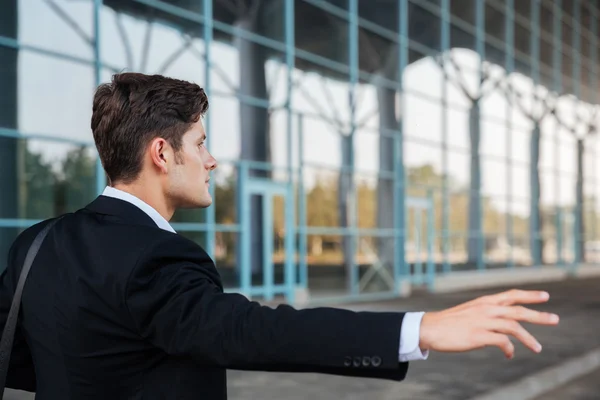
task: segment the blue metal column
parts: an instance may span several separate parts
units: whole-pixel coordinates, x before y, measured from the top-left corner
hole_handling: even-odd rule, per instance
[[[307,221],[306,198],[304,183],[304,145],[303,122],[303,114],[298,114],[298,151],[299,167],[298,172],[299,222],[299,254],[300,286],[305,289],[308,287],[308,281],[307,258],[308,251],[307,244]]]
[[[513,200],[512,177],[513,179],[512,162],[512,117],[513,105],[511,99],[507,96],[508,102],[506,110],[506,148],[507,190],[506,199],[507,203],[506,224],[507,236],[509,245],[508,268],[514,268],[514,249],[513,251],[514,238],[512,208]],[[508,77],[514,72],[514,0],[506,0],[505,7],[505,69]]]
[[[251,257],[250,232],[250,206],[249,197],[247,193],[248,176],[249,176],[247,163],[241,160],[238,169],[238,190],[237,197],[238,211],[238,216],[240,227],[240,232],[239,236],[240,240],[239,275],[241,292],[249,296],[251,287]]]
[[[554,7],[553,12],[553,75],[554,91],[558,93],[562,93],[562,0],[556,0],[552,3]],[[557,236],[556,240],[557,252],[557,265],[564,265],[562,250],[562,216],[561,208],[558,202],[560,195],[560,179],[559,175],[560,155],[559,126],[558,122],[555,128],[555,147],[554,174],[555,186],[556,216],[556,230]]]
[[[427,226],[426,230],[427,234],[427,284],[430,291],[433,291],[434,287],[435,273],[435,266],[433,258],[435,235],[435,214],[434,207],[435,207],[433,190],[430,187],[428,190],[428,203],[427,212]]]
[[[293,138],[292,134],[293,126],[292,99],[293,75],[295,64],[295,40],[294,17],[294,0],[285,0],[285,29],[286,51],[287,79],[286,107],[287,119],[286,123],[287,143],[286,149],[288,177],[287,184],[287,194],[285,204],[285,259],[284,263],[285,273],[286,298],[289,303],[294,303],[295,286],[297,281],[297,273],[294,260],[295,248],[297,229],[295,218],[294,176],[293,175],[292,152]]]
[[[401,122],[398,133],[395,137],[394,166],[394,186],[395,190],[394,199],[394,227],[395,235],[394,258],[394,280],[399,292],[401,280],[408,278],[409,273],[407,270],[405,249],[406,231],[405,181],[404,156],[403,150],[404,140],[404,117]],[[408,0],[399,0],[398,13],[398,19],[399,23],[398,32],[398,44],[399,48],[398,55],[399,59],[398,64],[399,71],[398,76],[398,88],[400,99],[401,115],[405,115],[405,107],[403,85],[403,74],[408,62]]]
[[[442,167],[443,171],[442,190],[442,225],[443,269],[444,273],[451,273],[451,265],[449,261],[450,239],[449,225],[450,209],[449,189],[448,184],[449,169],[448,148],[448,78],[444,67],[443,71],[442,90],[442,105],[443,109],[442,124]],[[442,0],[441,5],[441,53],[444,58],[450,49],[450,0]]]
[[[205,68],[204,86],[206,94],[210,99],[212,92],[210,75],[211,69],[211,49],[213,37],[213,0],[203,0],[204,28],[203,33],[205,50],[204,54]],[[215,244],[215,214],[216,206],[205,208],[206,221],[207,227],[205,248],[209,255],[214,258]],[[208,137],[207,144],[207,150],[211,152],[211,135],[212,131],[211,126],[210,109],[205,118],[205,131]],[[212,198],[216,201],[215,194],[216,183],[209,186],[209,192]]]
[[[414,234],[415,252],[416,256],[414,264],[414,269],[411,273],[415,283],[422,284],[424,280],[423,277],[423,261],[421,257],[422,249],[421,238],[422,240],[422,215],[425,210],[422,208],[418,208],[414,207]]]
[[[349,166],[351,173],[349,196],[350,200],[348,204],[349,226],[352,232],[351,249],[350,254],[352,255],[351,284],[351,294],[358,294],[359,271],[356,260],[356,248],[358,239],[357,226],[357,218],[356,195],[354,181],[354,172],[355,168],[354,153],[354,140],[356,129],[356,88],[359,74],[358,55],[358,0],[349,0],[349,54],[350,76],[349,102],[351,118],[350,123],[350,133]]]
[[[101,82],[101,72],[102,66],[100,46],[100,14],[103,2],[103,0],[94,0],[93,17],[94,41],[94,72],[95,86],[97,87]],[[96,163],[96,192],[99,196],[103,191],[106,185],[106,176],[100,159],[98,156]]]
[[[264,297],[267,302],[273,299],[274,274],[273,259],[273,200],[274,194],[269,192],[264,192],[262,195],[263,199],[262,203],[263,234],[263,239],[262,244],[264,257],[263,258],[263,277]]]

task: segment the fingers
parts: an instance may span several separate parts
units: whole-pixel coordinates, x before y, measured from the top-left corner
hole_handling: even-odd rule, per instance
[[[536,311],[520,306],[496,306],[494,307],[490,307],[490,316],[497,317],[541,325],[556,325],[559,321],[558,315],[550,313]]]
[[[495,332],[509,335],[514,337],[535,353],[539,353],[542,348],[541,344],[526,330],[518,322],[504,319],[493,319],[489,321],[487,328]]]
[[[492,303],[500,305],[529,304],[535,304],[547,302],[549,299],[549,293],[542,291],[529,291],[513,289],[508,291],[502,292],[494,295],[488,296]]]
[[[484,337],[485,345],[490,346],[496,346],[505,354],[506,358],[511,359],[514,357],[514,346],[507,335],[493,332],[487,332]]]

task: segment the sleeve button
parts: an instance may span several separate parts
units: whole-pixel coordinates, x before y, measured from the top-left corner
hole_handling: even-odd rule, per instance
[[[382,362],[381,358],[377,356],[373,356],[371,359],[371,362],[374,367],[378,367],[380,366]]]

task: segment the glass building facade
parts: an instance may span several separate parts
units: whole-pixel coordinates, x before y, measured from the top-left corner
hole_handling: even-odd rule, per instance
[[[598,10],[594,2],[573,0],[81,0],[0,0],[0,258],[5,260],[9,246],[19,232],[34,222],[82,207],[103,191],[106,181],[94,148],[90,126],[92,96],[96,86],[122,70],[162,74],[195,82],[207,89],[211,108],[205,122],[209,149],[219,162],[211,188],[215,201],[209,209],[177,212],[172,222],[176,230],[203,245],[215,259],[229,290],[269,299],[284,293],[291,302],[307,288],[313,297],[398,295],[403,283],[432,285],[436,276],[460,270],[581,265],[600,261],[598,178]]]

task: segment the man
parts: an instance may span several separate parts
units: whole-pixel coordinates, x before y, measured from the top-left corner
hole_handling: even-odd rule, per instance
[[[209,103],[203,90],[194,84],[159,76],[125,73],[115,75],[111,83],[100,86],[95,94],[91,127],[98,152],[110,183],[105,192],[86,207],[59,220],[42,245],[24,288],[19,328],[15,338],[7,386],[37,392],[37,399],[226,399],[226,369],[310,372],[403,381],[410,360],[427,358],[428,351],[461,352],[496,345],[510,358],[515,350],[508,336],[514,336],[534,351],[541,351],[538,343],[517,321],[553,325],[558,317],[514,305],[546,302],[546,293],[513,291],[480,298],[447,310],[428,313],[358,312],[329,308],[298,310],[285,305],[272,309],[250,301],[240,294],[224,293],[220,276],[208,254],[198,245],[175,233],[168,222],[178,208],[207,207],[213,202],[209,193],[210,172],[218,166],[205,147],[206,136],[201,121]],[[46,225],[46,220],[21,233],[10,250],[6,272],[2,275],[0,290],[0,322],[3,327],[25,255],[36,234]]]

